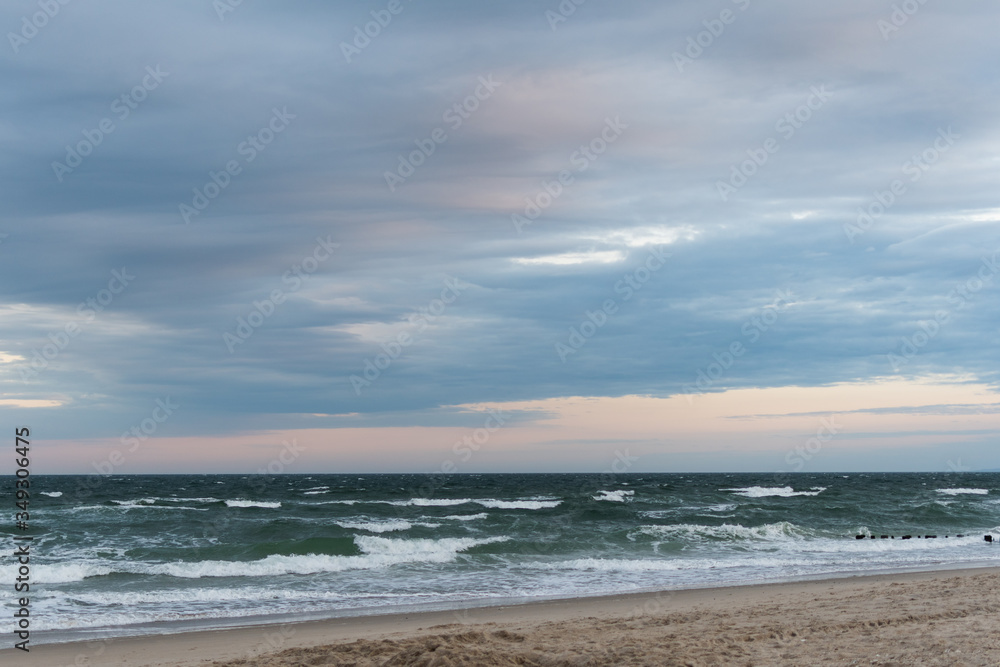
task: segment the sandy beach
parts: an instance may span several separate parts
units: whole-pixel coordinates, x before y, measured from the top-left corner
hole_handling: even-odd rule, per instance
[[[568,665],[1000,665],[1000,572],[995,568],[863,576],[823,580],[539,602],[459,611],[396,614],[81,643],[38,645],[28,654],[10,649],[0,650],[0,663],[14,665],[103,665],[204,667],[338,665],[372,666],[379,665]]]

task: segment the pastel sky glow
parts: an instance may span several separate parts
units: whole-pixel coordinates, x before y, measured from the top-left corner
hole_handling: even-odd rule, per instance
[[[408,2],[330,3],[242,3],[225,11],[204,0],[149,4],[109,0],[66,5],[33,32],[27,29],[38,3],[17,1],[0,7],[2,71],[0,268],[0,423],[31,428],[37,440],[33,473],[258,472],[353,472],[622,471],[747,471],[974,470],[1000,467],[1000,322],[996,307],[1000,274],[1000,88],[996,2],[925,3],[911,15],[895,15],[893,2],[586,2],[564,17],[557,2]]]

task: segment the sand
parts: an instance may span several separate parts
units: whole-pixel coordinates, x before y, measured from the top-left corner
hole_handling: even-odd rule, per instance
[[[652,665],[1000,665],[1000,570],[993,568],[883,575],[542,602],[450,612],[422,612],[123,639],[87,644],[38,645],[28,654],[11,650],[0,651],[0,665],[102,665],[212,667],[256,667],[344,665],[367,666],[541,666]]]

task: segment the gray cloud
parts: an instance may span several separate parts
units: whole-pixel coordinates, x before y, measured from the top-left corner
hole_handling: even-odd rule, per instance
[[[190,408],[168,428],[195,434],[236,428],[315,425],[304,413],[359,413],[365,424],[455,423],[446,405],[573,395],[676,394],[733,341],[748,341],[743,328],[784,289],[793,296],[735,366],[711,388],[825,384],[892,375],[888,356],[943,309],[950,319],[898,372],[970,374],[995,386],[998,380],[997,323],[991,304],[998,277],[958,300],[954,295],[1000,247],[995,191],[998,101],[994,4],[926,5],[884,40],[878,25],[894,10],[857,1],[817,7],[790,2],[744,3],[586,3],[552,31],[545,13],[559,3],[404,3],[404,10],[348,64],[340,46],[385,3],[244,3],[219,21],[209,3],[189,1],[154,7],[123,2],[68,4],[16,52],[4,50],[0,167],[3,195],[0,351],[29,358],[124,266],[137,278],[41,372],[24,382],[12,363],[0,365],[3,394],[21,397],[62,396],[69,405],[51,410],[54,436],[113,436],[153,399],[169,394]],[[609,297],[621,308],[564,364],[554,348]],[[667,238],[671,260],[626,302],[614,286]],[[231,354],[223,337],[277,288],[288,298]],[[414,340],[359,396],[349,382],[402,330]],[[520,235],[510,221],[564,169],[573,180]],[[116,127],[59,183],[52,166],[108,117]],[[448,136],[393,193],[384,177],[440,127]],[[673,58],[727,7],[737,18],[680,72]],[[725,202],[717,187],[770,137],[781,145]],[[907,188],[852,244],[845,230],[896,178]],[[629,127],[581,172],[571,157],[616,116]],[[341,245],[297,290],[282,277],[311,253],[319,236]],[[231,160],[241,169],[188,225],[179,213]],[[913,181],[903,165],[949,127],[960,137]],[[407,322],[436,299],[450,276],[470,286],[425,328]],[[170,73],[122,120],[111,105],[143,81],[148,65]],[[832,96],[788,137],[777,124],[824,84]],[[501,85],[455,128],[445,114],[491,76]],[[266,128],[276,108],[296,117],[249,161],[245,142]],[[0,10],[0,25],[15,33],[37,5],[19,2]],[[618,261],[565,264],[519,262],[571,253]]]

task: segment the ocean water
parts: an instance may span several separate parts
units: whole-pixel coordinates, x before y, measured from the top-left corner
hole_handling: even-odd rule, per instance
[[[1000,543],[986,544],[985,533],[1000,541],[1000,474],[853,474],[792,474],[778,481],[770,474],[597,474],[363,475],[33,476],[31,508],[33,641],[42,642],[268,620],[388,612],[403,607],[457,608],[515,598],[521,600],[720,585],[895,570],[1000,564]],[[16,576],[10,559],[3,559],[0,579],[8,589]],[[13,512],[13,478],[6,479],[0,497]],[[896,539],[854,539],[870,533],[895,535]],[[936,534],[938,539],[898,539],[903,535]],[[8,537],[14,533],[11,519],[0,527]],[[13,611],[13,593],[1,601]]]

